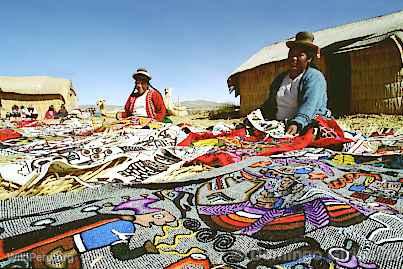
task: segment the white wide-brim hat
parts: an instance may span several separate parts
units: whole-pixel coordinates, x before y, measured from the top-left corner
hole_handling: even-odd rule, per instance
[[[132,75],[133,79],[141,78],[141,77],[145,78],[149,80],[153,79],[152,78],[149,72],[144,68],[138,68],[134,74]]]

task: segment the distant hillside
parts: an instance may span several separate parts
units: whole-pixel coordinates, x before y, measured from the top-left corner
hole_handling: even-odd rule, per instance
[[[185,106],[190,109],[192,110],[195,109],[208,109],[219,108],[228,105],[232,105],[231,103],[227,102],[218,102],[203,100],[190,100],[188,101],[184,101],[180,102],[181,107],[182,106]]]
[[[189,101],[184,101],[180,102],[180,105],[188,108],[188,110],[193,111],[209,110],[213,110],[227,106],[231,106],[235,105],[229,102],[217,102],[205,100],[187,100]],[[124,110],[123,106],[111,105],[106,105],[106,109],[107,111],[111,111]],[[95,108],[97,109],[96,105],[80,105],[79,108],[82,109]]]
[[[106,105],[106,111],[113,111],[122,110],[124,109],[123,106],[111,105]],[[96,108],[97,110],[97,106],[95,105],[80,105],[79,108],[84,110],[90,108]]]

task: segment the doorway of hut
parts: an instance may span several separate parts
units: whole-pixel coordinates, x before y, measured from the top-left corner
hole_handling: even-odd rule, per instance
[[[346,115],[350,113],[351,95],[351,63],[350,59],[349,54],[343,53],[338,54],[330,54],[326,57],[328,92],[328,106],[332,112],[335,117]]]

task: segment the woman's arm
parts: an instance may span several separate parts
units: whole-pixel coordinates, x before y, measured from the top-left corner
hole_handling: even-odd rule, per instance
[[[125,104],[124,109],[125,110],[122,114],[121,116],[124,118],[126,118],[130,116],[133,112],[133,105],[135,101],[135,97],[133,95],[129,95],[129,96]]]
[[[301,82],[302,83],[302,95],[299,101],[299,106],[296,114],[292,120],[290,124],[294,123],[299,126],[301,130],[297,130],[299,131],[303,130],[313,119],[317,113],[320,102],[324,97],[326,93],[326,81],[322,73],[315,69],[310,69],[309,73],[306,76]]]
[[[158,91],[154,91],[152,101],[153,99],[153,103],[155,111],[155,119],[158,121],[162,122],[164,119],[167,113],[167,112],[163,99],[161,95]]]

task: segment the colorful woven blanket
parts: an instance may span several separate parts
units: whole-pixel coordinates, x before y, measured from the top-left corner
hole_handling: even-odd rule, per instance
[[[5,268],[140,268],[146,266],[150,268],[403,268],[403,257],[398,250],[403,248],[402,194],[403,176],[402,170],[382,167],[377,162],[347,161],[344,156],[327,150],[310,149],[274,157],[256,157],[212,171],[209,178],[193,179],[193,183],[184,183],[168,186],[153,186],[133,188],[112,184],[94,189],[43,197],[18,198],[0,202],[1,221],[0,226],[0,267]]]
[[[21,197],[0,201],[0,268],[143,268],[255,268],[403,268],[403,257],[399,250],[403,249],[403,163],[401,154],[352,154],[333,150],[349,140],[330,122],[325,122],[298,137],[272,137],[261,131],[249,133],[244,129],[207,132],[170,125],[136,127],[130,123],[119,123],[100,129],[90,124],[48,125],[18,129],[18,133],[6,131],[4,141],[0,142],[0,174],[3,181],[27,187],[53,173],[59,176],[68,175],[83,181],[79,171],[97,169],[97,182],[81,182],[92,188],[47,196]],[[198,173],[176,177],[182,169],[190,169],[201,163],[204,168]],[[102,170],[117,159],[119,163],[106,171]],[[323,145],[334,149],[324,149]]]

